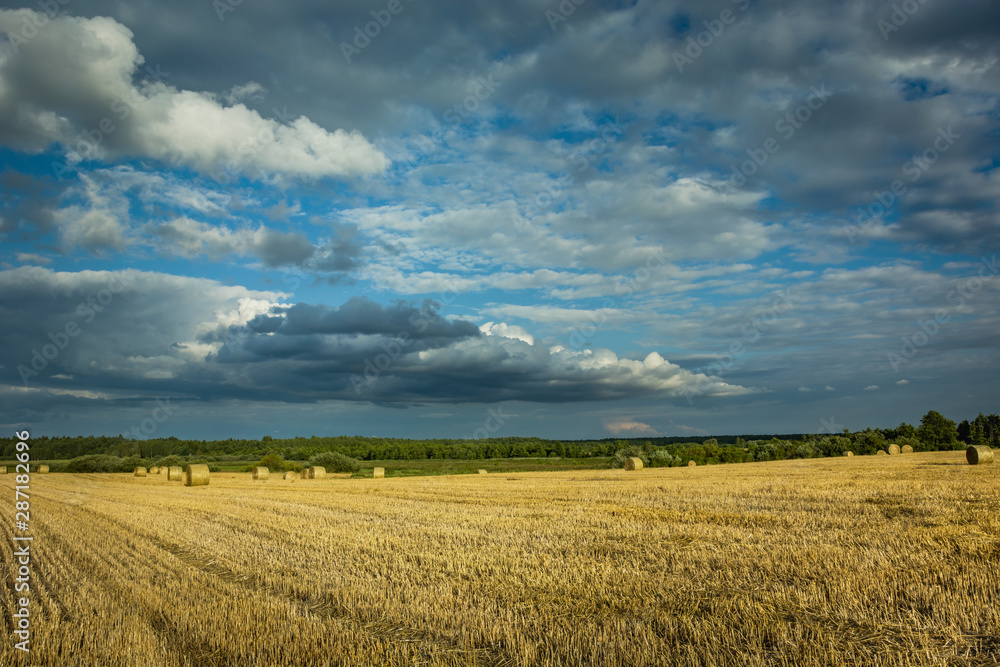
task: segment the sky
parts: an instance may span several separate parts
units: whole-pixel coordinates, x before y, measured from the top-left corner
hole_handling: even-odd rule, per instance
[[[998,410],[1000,196],[1000,6],[993,0],[695,1],[514,0],[502,3],[395,0],[313,2],[44,0],[31,3],[0,2],[0,427],[40,435],[96,434],[210,439],[342,435],[429,438],[532,436],[569,439],[756,433],[835,432],[916,422],[932,408],[957,421]]]

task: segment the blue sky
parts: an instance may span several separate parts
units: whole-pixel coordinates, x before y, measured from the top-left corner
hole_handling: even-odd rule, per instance
[[[46,435],[92,433],[215,438],[339,434],[415,437],[545,436],[557,438],[824,431],[915,422],[931,408],[958,420],[996,411],[998,351],[998,75],[1000,8],[984,0],[907,5],[909,14],[879,2],[513,2],[494,7],[467,3],[221,3],[92,2],[59,6],[0,3],[0,410],[2,425]]]

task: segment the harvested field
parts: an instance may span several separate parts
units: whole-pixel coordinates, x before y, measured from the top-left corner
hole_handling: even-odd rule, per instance
[[[401,665],[866,665],[996,665],[1000,659],[1000,580],[991,564],[1000,556],[1000,466],[969,466],[962,451],[890,457],[873,466],[869,456],[644,470],[642,476],[620,470],[368,479],[321,478],[306,484],[249,485],[246,474],[212,473],[211,485],[193,490],[157,477],[136,478],[131,474],[52,474],[32,478],[32,665],[72,666]],[[0,602],[6,624],[12,616],[14,564],[3,560]],[[11,545],[14,507],[1,503],[0,539]],[[0,665],[17,664],[8,626],[8,640],[0,646]],[[0,477],[1,493],[13,498],[14,475]]]

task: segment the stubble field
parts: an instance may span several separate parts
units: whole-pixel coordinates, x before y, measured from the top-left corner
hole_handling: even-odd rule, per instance
[[[636,471],[613,470],[404,478],[251,481],[249,474],[213,474],[209,487],[187,488],[162,476],[100,475],[31,475],[31,654],[13,650],[14,562],[5,556],[0,575],[4,639],[0,665],[72,666],[481,665],[996,665],[1000,657],[1000,466],[967,466],[962,451],[887,457],[862,457]],[[0,540],[12,545],[14,475],[0,476]]]

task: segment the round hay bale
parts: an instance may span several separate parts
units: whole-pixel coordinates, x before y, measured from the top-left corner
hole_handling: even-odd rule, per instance
[[[294,482],[298,477],[295,472],[291,471],[287,471],[289,472],[284,473],[283,480]]]
[[[688,464],[688,467],[694,467],[698,464],[693,460],[689,460]]]
[[[186,468],[184,474],[184,486],[198,486],[209,485],[210,477],[210,471],[208,466],[204,464],[189,464]]]
[[[325,468],[321,466],[313,466],[309,468],[308,479],[320,479],[325,478],[326,474]]]
[[[484,475],[488,474],[488,471],[484,469],[478,469],[477,473],[480,475]]]
[[[900,453],[900,447],[896,444],[891,444],[888,449],[888,454],[891,455],[899,455]]]
[[[901,449],[901,453],[904,454],[910,454],[914,451],[912,446],[910,445],[904,445]]]
[[[134,477],[147,477],[147,469],[144,467],[136,467],[134,470]]]
[[[373,469],[373,478],[385,478],[385,469],[382,467],[377,467]]]
[[[0,466],[0,474],[7,474],[7,467],[5,466]]]
[[[970,465],[975,465],[993,463],[994,461],[994,452],[989,446],[971,446],[966,449],[967,460]]]
[[[184,469],[179,466],[171,466],[167,468],[167,481],[182,481],[184,476]]]
[[[149,469],[149,474],[154,475],[159,474],[160,470],[159,467],[154,466]]]
[[[629,457],[625,459],[624,466],[625,470],[640,470],[644,467],[641,458],[635,457]]]
[[[38,467],[36,472],[40,474],[45,474],[49,473],[50,467],[49,469],[49,465],[44,464],[40,464]]]
[[[267,480],[269,477],[269,468],[263,467],[258,466],[253,468],[252,475],[252,480]]]
[[[880,456],[884,456],[888,454],[887,453],[885,450],[881,450],[881,449],[876,452],[876,455]]]
[[[300,471],[299,475],[301,479],[308,479],[309,477],[309,468],[305,468]]]
[[[848,451],[843,452],[843,455],[846,457],[853,457],[854,455],[853,451],[848,450]]]

